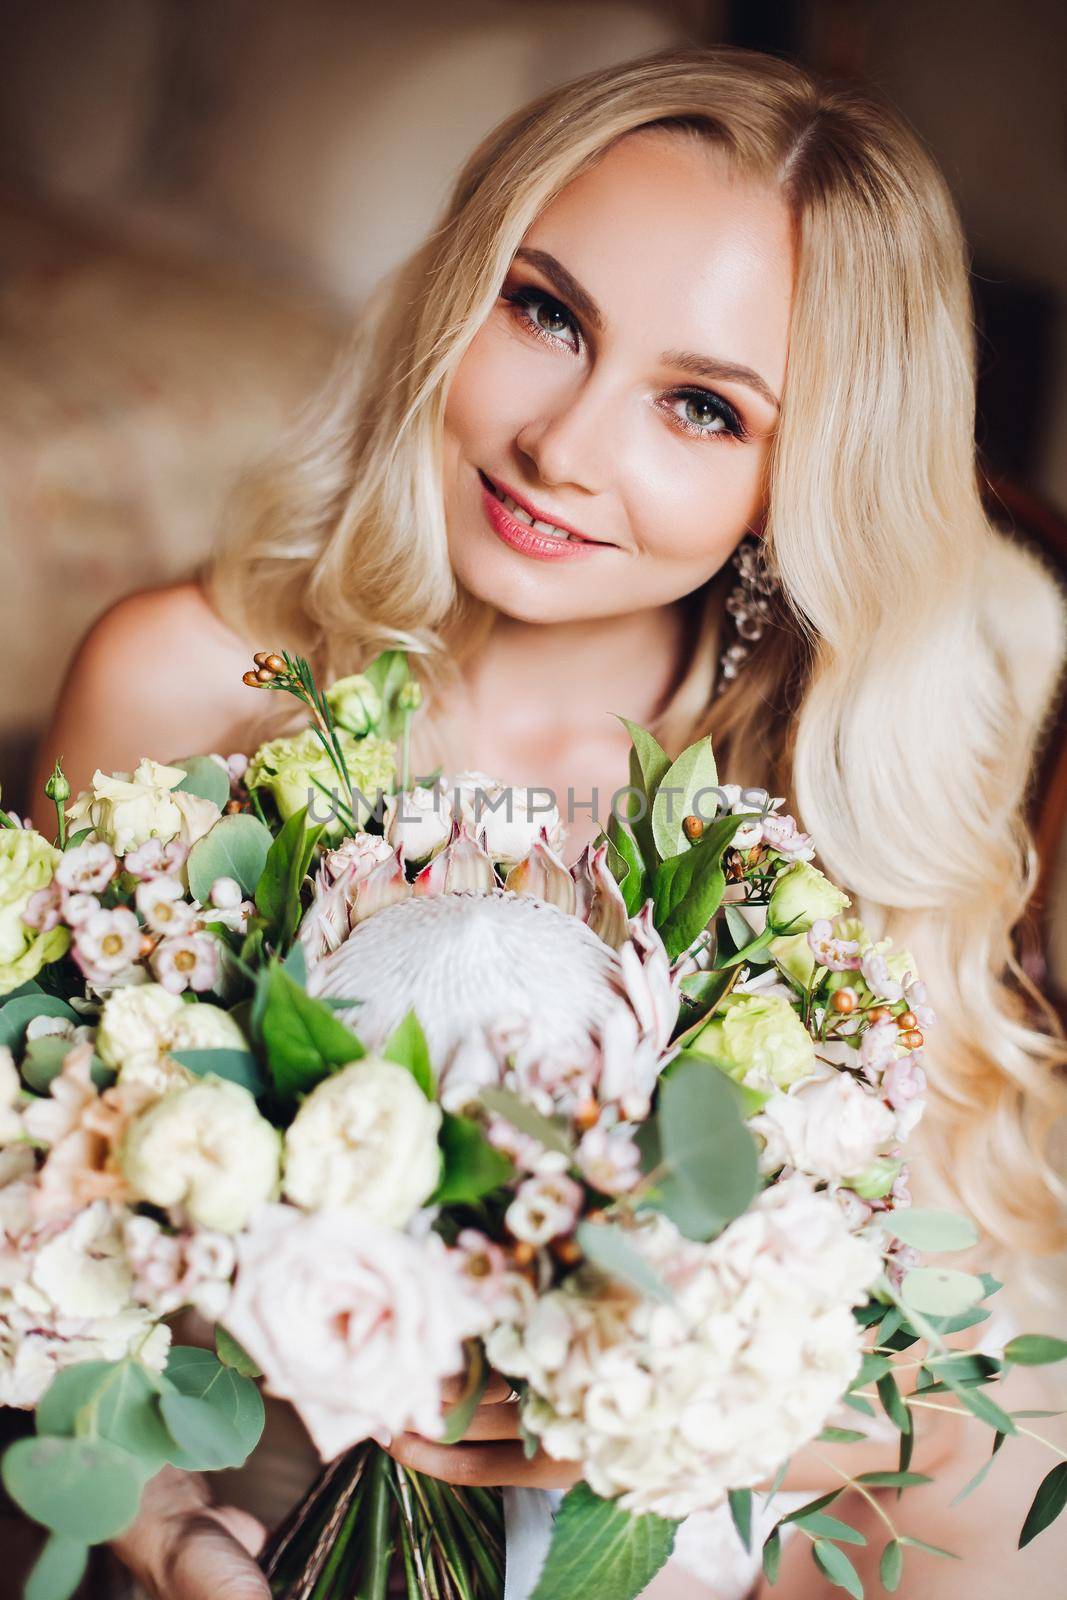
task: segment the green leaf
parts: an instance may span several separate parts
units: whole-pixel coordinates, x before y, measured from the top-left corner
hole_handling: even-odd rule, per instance
[[[864,1398],[855,1394],[847,1393],[841,1397],[843,1402],[852,1409],[866,1416],[875,1417],[874,1407]]]
[[[739,828],[749,818],[748,814],[727,814],[707,827],[699,840],[683,852],[663,861],[653,874],[654,922],[672,960],[689,948],[709,924],[722,903],[726,880],[721,867],[722,855]]]
[[[584,1600],[634,1600],[669,1558],[678,1524],[651,1514],[632,1515],[622,1510],[616,1502],[599,1499],[585,1483],[579,1483],[566,1494],[555,1516],[551,1544],[530,1600],[573,1600],[577,1594]]]
[[[1061,1462],[1048,1473],[1040,1485],[1026,1517],[1018,1542],[1020,1549],[1029,1543],[1058,1517],[1067,1503],[1067,1462]]]
[[[856,1600],[863,1600],[864,1592],[858,1573],[847,1555],[835,1545],[825,1539],[817,1538],[812,1546],[812,1552],[815,1563],[834,1585],[844,1588]]]
[[[992,1400],[983,1390],[959,1381],[951,1371],[945,1371],[944,1378],[947,1385],[972,1414],[997,1431],[1009,1434],[1017,1434],[1017,1429],[1011,1416]]]
[[[489,1111],[501,1117],[521,1132],[537,1140],[546,1148],[571,1157],[573,1153],[568,1134],[564,1128],[536,1111],[512,1091],[490,1085],[479,1092],[478,1099]]]
[[[27,1041],[20,1067],[20,1072],[24,1083],[38,1094],[46,1094],[52,1082],[61,1072],[64,1059],[72,1047],[71,1041],[52,1035],[42,1035]],[[90,1064],[90,1078],[99,1090],[109,1086],[115,1081],[115,1073],[94,1054]]]
[[[264,1422],[263,1400],[255,1383],[223,1363],[211,1351],[189,1346],[172,1346],[164,1374],[180,1395],[204,1401],[213,1407],[233,1428],[240,1442],[242,1454],[236,1464],[240,1464],[255,1447],[261,1435]]]
[[[193,755],[176,760],[168,764],[184,769],[186,776],[176,787],[178,791],[184,791],[214,803],[223,812],[229,802],[231,793],[230,777],[225,769],[210,755]]]
[[[895,1592],[901,1580],[903,1568],[903,1547],[897,1539],[890,1539],[883,1550],[879,1570],[880,1579],[883,1587],[889,1593]]]
[[[745,1124],[732,1085],[715,1066],[697,1056],[682,1055],[673,1063],[661,1086],[656,1118],[666,1175],[645,1202],[665,1212],[687,1237],[705,1242],[748,1207],[759,1186],[756,1145]]]
[[[366,1053],[360,1041],[329,1007],[310,995],[287,974],[276,960],[269,966],[261,1026],[264,1048],[277,1092],[283,1100],[292,1101],[299,1094],[307,1092],[335,1069],[362,1058]]]
[[[779,1518],[779,1525],[785,1525],[822,1510],[826,1506],[834,1502],[844,1491],[847,1485],[843,1482],[841,1486],[825,1493],[813,1500],[805,1503]]]
[[[910,1433],[912,1426],[910,1413],[902,1398],[895,1379],[891,1372],[887,1372],[877,1380],[877,1391],[884,1410],[889,1418],[902,1433]]]
[[[717,768],[710,737],[705,736],[686,748],[670,766],[658,784],[652,811],[652,832],[660,859],[666,859],[689,847],[683,827],[685,816],[696,814],[706,823],[714,820],[715,804],[708,806],[706,793],[697,811],[696,802],[702,791],[714,790],[718,785]],[[705,811],[712,813],[707,817],[703,816]]]
[[[738,905],[728,903],[724,908],[724,915],[731,940],[735,947],[735,959],[749,961],[757,965],[768,965],[773,958],[766,947],[775,935],[765,925],[763,933],[756,935]]]
[[[971,1219],[961,1214],[945,1210],[914,1207],[903,1207],[888,1213],[885,1220],[888,1230],[904,1243],[924,1252],[945,1252],[968,1249],[978,1243],[978,1232]]]
[[[171,1058],[198,1076],[212,1075],[242,1085],[258,1098],[267,1090],[267,1080],[253,1052],[232,1048],[191,1048],[169,1051]]]
[[[956,1495],[950,1503],[953,1507],[961,1502],[977,1489],[986,1477],[1006,1436],[998,1431],[995,1435],[991,1453],[989,1457],[979,1470]]]
[[[1067,1341],[1052,1336],[1036,1334],[1023,1334],[1012,1338],[1004,1348],[1003,1357],[1006,1362],[1021,1365],[1045,1365],[1067,1359]]]
[[[655,1271],[645,1260],[627,1236],[624,1228],[609,1222],[596,1223],[588,1220],[580,1223],[576,1230],[576,1239],[586,1258],[607,1275],[624,1281],[645,1295],[662,1303],[673,1303],[674,1295]]]
[[[3,1485],[12,1499],[30,1517],[71,1541],[85,1544],[102,1542],[122,1532],[136,1516],[144,1479],[138,1462],[128,1453],[106,1440],[44,1436],[21,1438],[5,1452],[2,1465]]]
[[[168,1430],[181,1452],[181,1463],[186,1469],[203,1471],[240,1466],[248,1456],[239,1434],[233,1423],[208,1401],[177,1393],[164,1393],[160,1400],[160,1409]]]
[[[909,1547],[920,1549],[927,1553],[951,1559],[961,1559],[960,1555],[912,1536],[901,1534],[897,1536],[900,1543]]]
[[[983,1288],[981,1279],[971,1274],[951,1269],[930,1267],[915,1267],[906,1274],[901,1285],[900,1298],[905,1306],[919,1313],[937,1316],[952,1316],[969,1308],[982,1298]]]
[[[363,671],[363,675],[368,678],[378,693],[383,708],[374,731],[381,737],[394,740],[402,731],[403,715],[397,704],[400,691],[409,680],[411,675],[406,653],[400,650],[387,650],[380,653]]]
[[[832,1443],[852,1443],[864,1441],[867,1437],[865,1433],[859,1430],[828,1426],[817,1436],[817,1442]]]
[[[796,1526],[815,1536],[830,1538],[857,1545],[866,1545],[867,1541],[866,1536],[843,1521],[824,1512],[820,1511],[796,1518]]]
[[[752,1493],[750,1489],[728,1491],[728,1502],[734,1526],[745,1549],[751,1551]]]
[[[25,1043],[26,1028],[33,1019],[40,1016],[55,1017],[77,1024],[83,1020],[66,1002],[56,997],[43,994],[28,994],[9,1000],[0,1009],[0,1047],[7,1046],[16,1056],[20,1055]]]
[[[489,1369],[480,1340],[469,1340],[467,1344],[468,1357],[465,1386],[460,1398],[444,1415],[444,1426],[440,1441],[445,1444],[454,1444],[463,1439],[474,1413],[481,1401],[488,1383]]]
[[[52,1532],[40,1552],[28,1577],[23,1592],[23,1600],[68,1600],[80,1584],[87,1565],[89,1547],[82,1541],[74,1540]]]
[[[612,862],[611,850],[624,864],[626,869],[622,877],[617,877],[629,916],[638,915],[649,895],[649,885],[638,843],[629,827],[613,812],[609,820],[607,832],[610,847],[608,861]],[[613,873],[617,869],[612,865]]]
[[[411,1073],[427,1098],[432,1100],[435,1094],[434,1077],[427,1041],[413,1009],[409,1009],[405,1016],[390,1035],[380,1053],[385,1058],[407,1068]]]
[[[257,1365],[236,1339],[222,1325],[215,1325],[215,1350],[220,1362],[244,1377],[252,1379],[263,1375]]]
[[[251,898],[255,893],[274,842],[270,830],[258,819],[247,812],[224,816],[192,846],[186,863],[191,894],[204,905],[208,904],[212,885],[220,877],[231,877],[240,885],[244,898]]]
[[[267,923],[272,938],[279,946],[288,946],[301,918],[301,888],[317,844],[326,826],[325,821],[308,828],[306,806],[290,817],[270,846],[255,893],[255,905]]]
[[[871,1487],[891,1487],[900,1488],[920,1486],[934,1481],[931,1477],[917,1472],[884,1470],[873,1470],[859,1475],[855,1481]]]
[[[618,716],[631,737],[631,748],[629,756],[629,785],[645,797],[645,816],[638,817],[636,796],[626,796],[626,817],[647,869],[651,870],[658,860],[652,828],[652,814],[656,788],[671,764],[668,756],[651,733],[625,718]]]
[[[764,1574],[769,1584],[773,1585],[777,1580],[780,1567],[781,1553],[781,1537],[777,1526],[768,1537],[763,1546],[761,1560]]]
[[[443,1159],[443,1173],[439,1186],[430,1199],[430,1205],[459,1204],[473,1204],[506,1182],[513,1174],[513,1164],[507,1156],[488,1141],[478,1123],[473,1119],[444,1112],[439,1138]]]
[[[79,1363],[58,1372],[37,1406],[36,1423],[38,1434],[104,1439],[135,1457],[146,1476],[151,1476],[168,1461],[170,1440],[156,1408],[161,1386],[157,1377],[132,1358],[116,1362],[94,1361]]]

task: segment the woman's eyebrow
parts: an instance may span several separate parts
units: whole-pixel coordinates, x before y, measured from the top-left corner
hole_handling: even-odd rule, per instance
[[[710,381],[727,381],[741,383],[753,389],[776,411],[780,411],[780,402],[764,379],[752,368],[720,358],[703,356],[690,352],[672,350],[664,352],[661,358],[664,363]],[[516,257],[539,269],[580,316],[598,332],[604,328],[604,317],[596,302],[558,259],[547,251],[521,246],[516,252]]]

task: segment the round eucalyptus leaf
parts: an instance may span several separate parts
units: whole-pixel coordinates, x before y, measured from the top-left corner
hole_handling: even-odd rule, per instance
[[[262,875],[273,837],[268,827],[248,812],[224,816],[192,846],[187,862],[187,868],[190,891],[203,905],[208,903],[212,885],[220,877],[232,877],[240,886],[245,897],[251,898]]]
[[[170,1459],[171,1440],[159,1414],[160,1381],[137,1361],[130,1359],[114,1362],[85,1362],[59,1372],[38,1405],[36,1420],[38,1434],[68,1435],[94,1433],[127,1451],[138,1460],[143,1473],[151,1476]]]
[[[248,1453],[235,1425],[210,1401],[176,1393],[164,1393],[159,1402],[162,1418],[171,1437],[182,1453],[182,1463],[196,1463],[193,1469],[202,1471],[241,1466]]]
[[[45,1543],[27,1579],[23,1592],[23,1600],[68,1600],[80,1583],[87,1565],[88,1547],[84,1542],[70,1539],[53,1532]]]
[[[978,1243],[978,1232],[972,1220],[961,1213],[929,1208],[903,1207],[889,1213],[885,1223],[893,1234],[904,1243],[924,1252],[944,1252],[968,1249]]]
[[[164,1375],[180,1394],[204,1400],[217,1410],[235,1429],[243,1447],[242,1459],[253,1450],[261,1435],[264,1422],[263,1401],[256,1383],[220,1361],[213,1352],[192,1346],[172,1346]]]
[[[230,776],[211,755],[196,755],[183,758],[170,764],[184,770],[187,776],[177,785],[177,789],[214,803],[222,812],[230,799]]]
[[[33,1019],[39,1016],[57,1017],[75,1024],[83,1019],[65,1002],[57,997],[43,994],[27,994],[10,1000],[0,1008],[0,1046],[7,1046],[18,1056],[25,1043],[26,1028]]]
[[[904,1304],[925,1315],[942,1316],[955,1316],[976,1304],[984,1297],[985,1289],[981,1278],[957,1270],[918,1266],[907,1273],[901,1285],[901,1298]]]
[[[37,1436],[20,1439],[3,1456],[2,1472],[3,1484],[11,1498],[27,1515],[68,1539],[85,1543],[99,1543],[122,1532],[135,1518],[144,1481],[137,1461],[122,1449],[105,1440]]]

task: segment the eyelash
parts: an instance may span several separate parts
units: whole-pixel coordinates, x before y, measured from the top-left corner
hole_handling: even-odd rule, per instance
[[[674,400],[691,400],[708,403],[724,423],[723,429],[709,429],[693,423],[673,410],[668,413],[674,423],[691,437],[742,442],[749,437],[738,413],[720,395],[702,388],[684,388],[672,391],[670,398]],[[534,336],[551,345],[559,344],[559,336],[540,326],[531,314],[531,309],[535,304],[546,305],[564,316],[576,334],[580,334],[577,320],[564,304],[544,291],[532,286],[525,286],[505,292],[502,298],[520,315],[524,327]]]

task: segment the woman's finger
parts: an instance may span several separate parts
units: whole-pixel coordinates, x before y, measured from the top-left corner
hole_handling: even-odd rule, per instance
[[[579,1463],[556,1461],[541,1451],[528,1460],[520,1443],[505,1442],[441,1445],[412,1432],[395,1436],[388,1452],[403,1465],[450,1483],[461,1485],[569,1488],[582,1476]]]
[[[182,1518],[166,1548],[156,1591],[165,1600],[270,1600],[271,1587],[245,1546],[223,1524],[213,1511],[207,1509]]]
[[[509,1403],[491,1405],[483,1403],[476,1408],[461,1441],[517,1440],[521,1438],[518,1407]]]
[[[508,1380],[502,1375],[490,1368],[487,1384],[480,1403],[485,1404],[501,1404],[509,1401],[514,1392]],[[442,1399],[446,1408],[455,1405],[467,1391],[468,1379],[464,1374],[457,1374],[443,1380],[441,1386]]]

